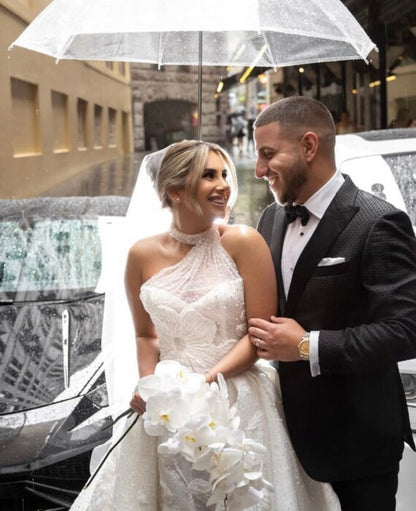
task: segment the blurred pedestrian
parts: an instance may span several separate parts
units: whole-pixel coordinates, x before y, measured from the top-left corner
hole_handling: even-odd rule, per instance
[[[247,153],[254,152],[254,146],[253,131],[253,127],[255,119],[256,118],[249,118],[247,122]]]
[[[412,123],[412,119],[410,115],[410,112],[408,108],[400,108],[398,111],[396,119],[395,119],[390,123],[389,128],[405,128],[409,127]]]
[[[226,147],[227,151],[231,153],[232,152],[233,144],[233,126],[232,115],[228,114],[226,118],[225,131],[225,137]]]
[[[245,133],[245,121],[244,116],[240,114],[234,117],[233,116],[234,132],[234,136],[235,136],[237,140],[238,152],[239,156],[243,156],[243,149]]]
[[[355,122],[354,121],[350,119],[350,115],[348,111],[346,110],[345,110],[341,113],[339,122],[336,123],[336,134],[344,134],[353,133],[357,131],[357,127]]]

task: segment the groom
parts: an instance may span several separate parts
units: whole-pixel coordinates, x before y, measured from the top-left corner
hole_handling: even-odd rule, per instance
[[[249,321],[251,338],[261,358],[278,361],[282,395],[288,428],[295,450],[306,472],[314,479],[331,483],[340,500],[343,511],[394,511],[399,465],[405,441],[414,449],[405,398],[397,366],[398,361],[416,357],[416,243],[411,223],[407,215],[386,202],[358,189],[349,178],[336,171],[334,152],[335,128],[331,114],[323,104],[313,99],[298,96],[283,99],[269,106],[256,118],[254,135],[257,149],[256,177],[268,180],[276,201],[262,213],[258,228],[270,246],[278,279],[279,291],[279,312],[269,322],[254,318]]]

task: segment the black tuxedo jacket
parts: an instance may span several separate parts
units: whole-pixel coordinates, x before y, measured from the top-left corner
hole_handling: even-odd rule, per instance
[[[319,357],[321,376],[311,377],[309,362],[278,363],[284,408],[289,432],[296,452],[306,472],[316,480],[333,482],[353,479],[392,470],[401,457],[404,440],[414,448],[405,398],[397,366],[398,361],[416,357],[416,242],[411,224],[407,215],[386,202],[358,189],[347,176],[298,260],[286,301],[282,285],[281,266],[282,245],[286,227],[284,209],[274,204],[265,209],[260,219],[258,228],[270,246],[277,274],[279,295],[279,315],[293,318],[308,331],[319,330]],[[345,262],[331,266],[317,266],[323,257],[344,257]]]

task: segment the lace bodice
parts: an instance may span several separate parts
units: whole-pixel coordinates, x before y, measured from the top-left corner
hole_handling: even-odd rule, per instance
[[[239,274],[235,263],[223,247],[217,226],[213,226],[209,231],[193,236],[183,235],[174,229],[170,230],[171,235],[182,242],[193,245],[185,257],[178,263],[162,270],[147,281],[141,288],[141,299],[155,326],[159,336],[160,352],[160,359],[172,359],[180,362],[194,370],[203,372],[226,354],[230,349],[247,332],[243,281]]]

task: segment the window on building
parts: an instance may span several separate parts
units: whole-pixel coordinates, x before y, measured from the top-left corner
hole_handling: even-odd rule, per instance
[[[122,112],[122,140],[120,145],[123,149],[123,153],[127,153],[130,151],[129,144],[130,137],[129,122],[129,117],[128,113],[124,112]]]
[[[118,62],[118,69],[120,74],[124,76],[126,75],[126,64],[123,62]]]
[[[86,149],[88,145],[87,140],[87,103],[85,100],[78,98],[77,105],[77,110],[78,132],[78,149]]]
[[[108,111],[108,143],[109,147],[116,147],[117,145],[117,123],[116,125],[117,117],[117,112],[115,109],[109,108]]]
[[[53,144],[54,152],[66,152],[70,150],[69,137],[68,105],[68,95],[54,91],[51,92],[52,112],[53,134]]]
[[[40,117],[38,95],[38,86],[34,84],[15,78],[11,78],[12,111],[13,117],[13,135],[12,139],[13,143],[14,155],[18,157],[28,155],[41,153]]]
[[[102,148],[103,144],[103,109],[100,105],[95,105],[94,110],[94,144],[95,148]]]

